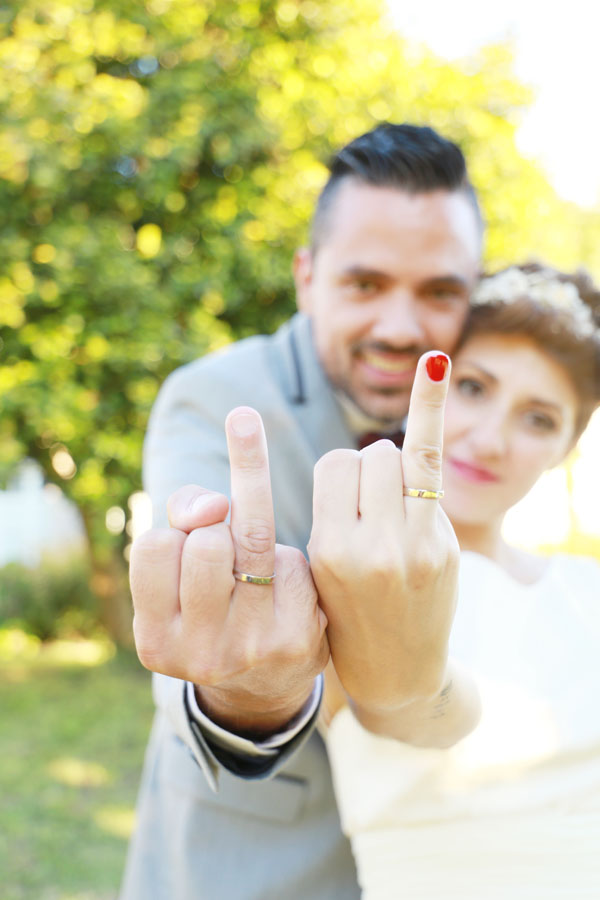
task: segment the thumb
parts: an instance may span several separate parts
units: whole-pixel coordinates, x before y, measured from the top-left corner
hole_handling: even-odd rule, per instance
[[[225,520],[229,509],[229,501],[225,495],[211,491],[196,485],[187,485],[180,488],[171,495],[167,503],[168,518],[170,526],[184,532],[188,533],[197,528],[213,525]]]

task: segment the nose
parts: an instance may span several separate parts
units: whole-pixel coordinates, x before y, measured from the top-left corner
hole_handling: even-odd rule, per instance
[[[401,349],[411,347],[421,348],[425,346],[425,334],[421,321],[420,311],[414,297],[410,291],[402,289],[398,289],[380,298],[373,307],[374,317],[371,333],[372,340]]]
[[[475,456],[480,459],[501,457],[506,452],[509,439],[509,423],[508,418],[501,409],[484,410],[480,409],[471,426],[469,437],[469,442]]]

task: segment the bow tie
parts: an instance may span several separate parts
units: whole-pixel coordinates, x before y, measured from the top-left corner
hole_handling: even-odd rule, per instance
[[[385,439],[392,440],[397,447],[401,449],[403,445],[405,435],[402,430],[399,430],[390,434],[386,434],[375,432],[368,432],[364,433],[358,437],[358,449],[361,450],[378,440]]]

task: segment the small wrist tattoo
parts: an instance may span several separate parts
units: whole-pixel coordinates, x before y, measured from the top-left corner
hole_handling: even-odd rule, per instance
[[[439,718],[443,716],[450,701],[450,695],[453,684],[451,679],[446,686],[441,691],[435,703],[431,716],[433,718]]]

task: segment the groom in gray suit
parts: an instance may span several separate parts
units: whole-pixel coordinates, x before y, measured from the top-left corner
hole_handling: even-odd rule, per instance
[[[360,896],[350,848],[340,829],[325,748],[315,726],[322,697],[322,674],[330,656],[357,717],[371,730],[420,745],[443,746],[461,737],[473,724],[465,714],[460,677],[449,672],[446,647],[456,597],[457,547],[436,500],[413,499],[418,488],[436,497],[440,487],[441,420],[450,352],[459,336],[478,269],[483,228],[460,149],[428,128],[385,124],[356,139],[333,158],[330,177],[316,207],[310,247],[295,254],[294,271],[300,312],[272,336],[256,336],[178,370],[167,379],[154,408],[145,445],[144,480],[153,502],[155,527],[133,545],[131,568],[136,643],[141,660],[153,673],[157,711],[144,766],[135,833],[130,848],[121,897],[126,900],[346,900]],[[392,468],[402,480],[399,492],[386,479]],[[406,428],[406,442],[401,456],[386,435],[398,444]]]

